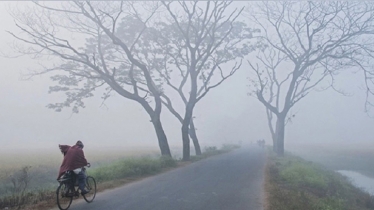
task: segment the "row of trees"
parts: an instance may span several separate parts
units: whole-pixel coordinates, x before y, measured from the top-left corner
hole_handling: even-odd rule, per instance
[[[371,81],[369,65],[371,57],[374,9],[373,3],[325,2],[272,2],[250,3],[248,9],[236,7],[229,1],[179,2],[90,2],[72,1],[59,4],[50,2],[42,3],[34,2],[33,7],[12,14],[21,33],[9,32],[16,40],[25,43],[27,47],[16,47],[18,53],[30,55],[55,57],[59,61],[32,75],[52,73],[51,79],[59,84],[50,88],[50,92],[64,92],[67,98],[64,102],[49,104],[48,107],[59,111],[70,106],[75,113],[85,106],[84,99],[92,97],[97,89],[104,87],[104,100],[110,97],[114,92],[141,105],[148,114],[154,127],[162,155],[171,155],[167,139],[160,118],[164,106],[180,121],[183,146],[183,160],[190,159],[190,137],[192,140],[197,154],[201,154],[199,143],[193,119],[194,107],[211,90],[221,84],[241,68],[243,59],[247,59],[249,67],[254,73],[250,80],[252,94],[265,106],[273,139],[274,150],[281,155],[284,151],[284,130],[288,114],[291,108],[319,84],[329,78],[332,82],[337,72],[347,68],[358,67],[364,70],[368,87]],[[171,95],[177,93],[184,105],[183,109],[175,106],[175,102]]]

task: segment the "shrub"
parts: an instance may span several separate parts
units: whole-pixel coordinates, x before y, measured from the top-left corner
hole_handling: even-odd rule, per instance
[[[3,199],[2,200],[0,207],[5,206],[18,206],[19,209],[22,205],[24,205],[28,197],[30,197],[30,196],[27,192],[31,178],[29,172],[29,168],[30,170],[31,166],[24,166],[18,171],[12,174],[9,178],[9,185],[5,188],[7,188],[8,192],[9,190],[11,195]]]
[[[171,157],[167,156],[161,156],[160,159],[161,166],[162,168],[175,167],[177,166],[177,161]]]

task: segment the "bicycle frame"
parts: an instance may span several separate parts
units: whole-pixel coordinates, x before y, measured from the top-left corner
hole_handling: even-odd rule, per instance
[[[65,173],[58,181],[60,184],[56,191],[57,199],[57,204],[60,210],[67,210],[70,206],[74,197],[76,198],[79,197],[80,192],[78,180],[76,176],[77,176],[74,172],[70,171],[70,172]],[[90,191],[86,194],[82,194],[82,195],[84,199],[87,203],[91,203],[95,197],[96,195],[96,182],[94,178],[90,176],[86,176],[86,188]]]
[[[67,191],[65,196],[79,196],[79,191],[77,175],[72,171],[67,171],[58,181],[59,183],[67,185],[68,193]],[[71,195],[67,194],[70,192],[74,193],[73,195],[69,194]]]

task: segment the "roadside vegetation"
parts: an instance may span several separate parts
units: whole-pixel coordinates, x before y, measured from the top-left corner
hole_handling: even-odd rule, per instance
[[[98,167],[94,168],[88,170],[88,175],[93,176],[98,184],[98,191],[102,191],[108,189],[118,187],[127,183],[138,180],[153,175],[165,172],[171,169],[182,166],[215,155],[224,153],[240,147],[236,145],[223,145],[219,150],[216,146],[210,147],[206,147],[204,152],[200,155],[192,156],[191,161],[184,161],[166,156],[157,157],[151,156],[133,157],[117,160],[107,164],[102,164]],[[27,166],[15,171],[10,175],[3,177],[3,181],[4,181],[0,187],[0,191],[6,192],[0,198],[0,209],[43,209],[55,206],[55,191],[58,183],[54,180],[55,185],[51,184],[52,187],[46,187],[38,189],[34,188],[30,188],[30,183],[40,181],[37,177],[30,175],[30,166]]]
[[[338,173],[325,168],[315,163],[308,161],[296,156],[286,153],[283,157],[277,156],[269,150],[268,161],[266,168],[266,189],[267,195],[266,210],[353,210],[359,210],[374,209],[374,198],[368,194],[355,187],[349,182],[347,178]]]

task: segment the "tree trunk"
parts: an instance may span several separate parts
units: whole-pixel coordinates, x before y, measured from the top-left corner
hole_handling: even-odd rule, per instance
[[[201,150],[198,139],[196,132],[195,125],[194,127],[193,119],[191,119],[191,121],[189,129],[189,135],[193,142],[195,149],[196,156],[197,155],[201,155]],[[170,103],[164,103],[164,104],[173,115],[178,119],[181,124],[183,124],[183,119],[181,115],[175,110],[171,104],[170,99],[169,100],[166,96],[165,98],[170,101],[168,102]]]
[[[167,139],[167,138],[164,131],[163,127],[161,123],[160,118],[159,116],[155,116],[152,118],[152,122],[157,135],[159,146],[161,151],[161,155],[163,155],[171,157],[171,154]]]
[[[186,108],[186,112],[182,123],[182,127],[181,132],[182,130],[183,151],[183,161],[187,161],[190,160],[190,145],[189,132],[189,128],[192,117],[193,111],[193,104],[191,103],[187,103]]]
[[[271,133],[272,135],[273,147],[273,151],[276,152],[277,150],[277,134],[275,132],[277,131]]]
[[[191,119],[189,130],[189,134],[193,142],[195,150],[196,155],[201,155],[201,150],[198,139],[196,134],[196,130],[194,124],[193,119]]]
[[[183,150],[183,161],[187,161],[190,160],[190,141],[188,132],[189,128],[188,127],[189,123],[187,122],[183,122],[181,131],[182,131]]]
[[[163,155],[171,157],[171,154],[169,146],[166,135],[163,128],[160,118],[162,106],[161,101],[159,97],[155,97],[155,109],[153,110],[146,100],[143,99],[138,101],[143,107],[146,110],[150,117],[156,133],[159,145],[161,151],[161,155]]]
[[[274,135],[272,139],[273,139],[273,151],[277,153],[278,148],[277,143],[277,136],[275,133],[275,137]]]
[[[197,62],[196,59],[196,49],[190,49],[191,57],[191,66],[189,69],[190,73],[191,85],[191,89],[189,98],[187,103],[186,104],[185,115],[183,119],[182,125],[182,129],[183,153],[183,160],[186,161],[190,160],[190,148],[189,129],[193,114],[193,110],[196,103],[197,93],[197,77],[198,73],[196,71]]]
[[[283,156],[284,154],[284,146],[285,128],[285,115],[279,115],[278,117],[277,115],[276,132],[276,152],[279,156]]]
[[[276,130],[274,131],[272,120],[273,120],[273,113],[267,108],[266,107],[266,111],[268,122],[268,126],[271,133],[271,135],[273,143],[273,151],[276,152],[277,152],[277,145]]]

